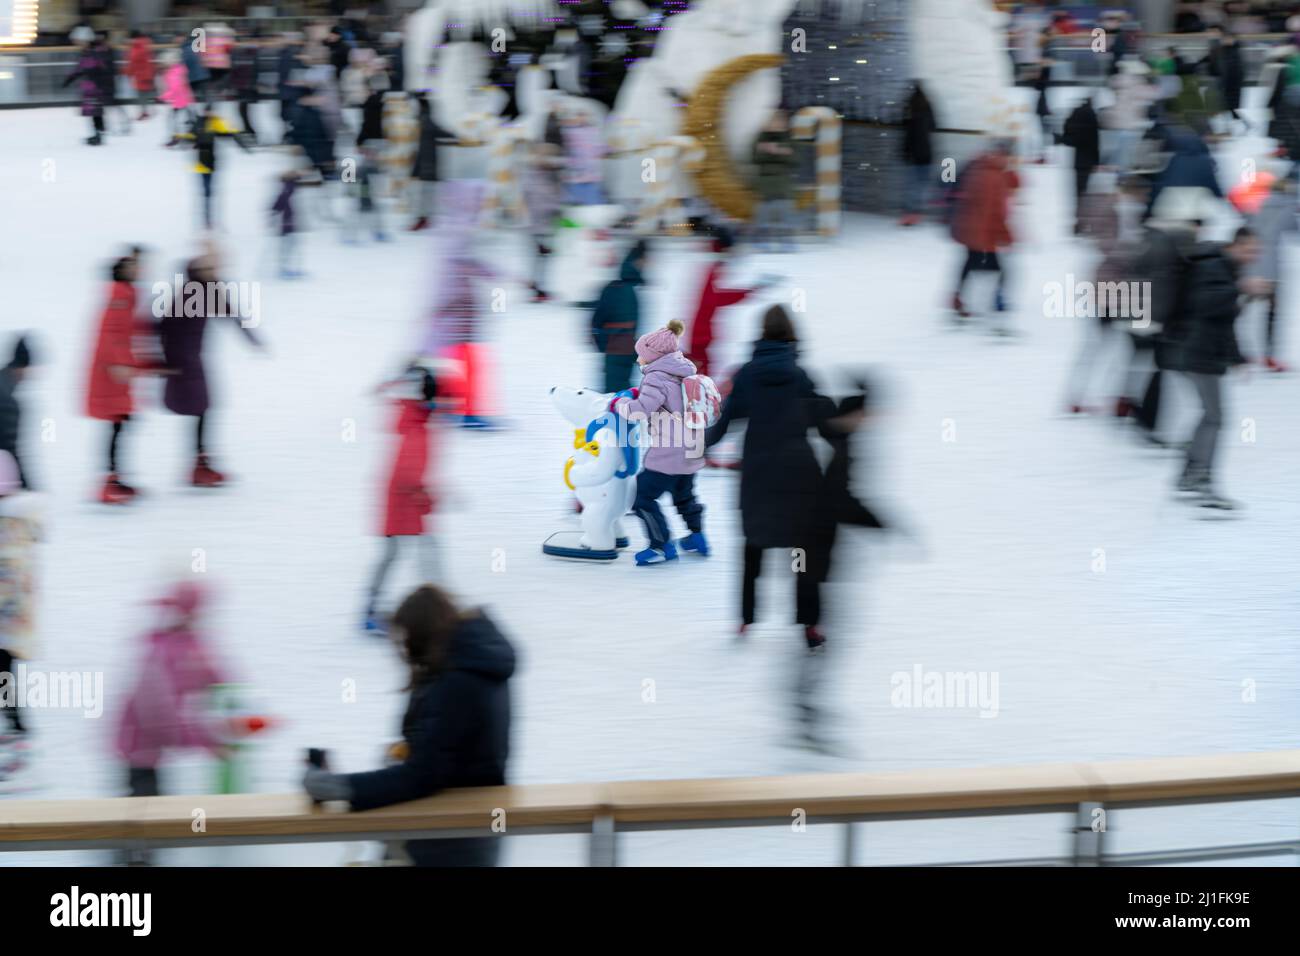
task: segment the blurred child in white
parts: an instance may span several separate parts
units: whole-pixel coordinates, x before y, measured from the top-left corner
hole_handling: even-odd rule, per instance
[[[0,785],[23,769],[28,761],[28,727],[23,718],[18,699],[18,663],[31,658],[34,650],[35,572],[35,549],[40,529],[38,496],[22,489],[18,464],[9,452],[0,450],[0,708],[3,712],[3,721],[0,725]]]

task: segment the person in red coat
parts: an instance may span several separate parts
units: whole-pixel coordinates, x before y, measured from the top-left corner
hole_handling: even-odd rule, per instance
[[[961,178],[959,185],[960,194],[953,222],[953,237],[966,248],[967,254],[953,298],[952,307],[959,317],[966,318],[970,315],[961,298],[962,290],[970,273],[977,270],[998,272],[998,279],[995,306],[998,313],[1006,309],[1003,293],[1006,275],[998,253],[1013,242],[1009,224],[1010,202],[1019,185],[1019,178],[1012,165],[1012,142],[1000,140],[987,152],[974,159]]]
[[[130,79],[141,105],[141,112],[138,119],[143,120],[150,116],[149,107],[155,97],[155,80],[156,74],[151,40],[137,31],[132,31],[126,69],[126,74]]]
[[[394,431],[397,436],[397,448],[385,495],[381,532],[385,539],[383,551],[371,581],[364,621],[365,631],[383,633],[386,629],[376,611],[385,580],[398,551],[400,539],[412,539],[417,550],[421,574],[428,583],[437,579],[438,564],[436,548],[432,538],[426,534],[426,516],[432,512],[434,502],[427,485],[430,445],[430,428],[437,391],[437,381],[429,369],[417,364],[408,368],[402,378],[380,387],[393,395],[396,415]]]
[[[712,251],[715,257],[707,269],[694,317],[687,327],[689,332],[689,343],[684,350],[687,359],[696,365],[697,374],[709,375],[708,352],[714,338],[713,329],[713,319],[718,309],[738,303],[765,286],[761,285],[750,288],[726,288],[718,284],[723,270],[730,257],[733,241],[729,233],[720,229],[712,241]]]
[[[108,302],[102,315],[90,369],[86,408],[88,416],[112,423],[108,452],[108,473],[100,495],[101,502],[113,504],[124,503],[136,494],[135,489],[120,480],[117,454],[119,438],[133,411],[132,379],[150,365],[137,355],[133,340],[142,328],[136,312],[137,294],[134,284],[139,266],[135,253],[116,260],[112,268]]]

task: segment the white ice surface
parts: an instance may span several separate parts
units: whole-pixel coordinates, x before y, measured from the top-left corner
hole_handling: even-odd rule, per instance
[[[1241,521],[1203,522],[1169,496],[1177,461],[1139,448],[1111,421],[1062,419],[1064,376],[1082,322],[1042,317],[1042,283],[1087,276],[1090,253],[1064,233],[1069,171],[1060,165],[1027,169],[1012,267],[1019,339],[1005,345],[977,331],[949,331],[943,311],[961,255],[937,225],[903,232],[880,218],[849,215],[839,241],[737,263],[740,278],[775,271],[788,277],[766,300],[806,294],[804,361],[828,391],[844,388],[843,369],[871,364],[887,384],[890,409],[859,462],[880,508],[917,529],[926,552],[851,533],[829,601],[832,676],[825,695],[845,757],[819,757],[782,746],[791,729],[789,688],[801,654],[789,580],[770,553],[757,628],[737,647],[739,547],[734,474],[706,471],[698,483],[716,556],[662,567],[586,566],[544,558],[538,546],[551,531],[577,526],[560,478],[573,433],[546,402],[547,386],[600,382],[579,309],[528,305],[516,285],[493,325],[508,430],[492,434],[446,431],[437,441],[445,504],[436,522],[453,590],[490,608],[519,649],[511,778],[518,783],[912,769],[1297,748],[1300,669],[1296,656],[1300,450],[1296,376],[1232,376],[1221,483],[1249,508]],[[428,234],[345,247],[331,226],[304,236],[308,281],[278,281],[265,219],[283,154],[224,149],[218,195],[231,262],[227,278],[262,282],[264,358],[230,328],[210,327],[208,365],[217,405],[209,432],[216,465],[234,476],[229,488],[205,493],[186,488],[191,426],[147,395],[122,448],[126,471],[146,496],[120,511],[91,504],[103,459],[106,426],[83,416],[83,386],[109,258],[130,242],[152,248],[151,277],[168,276],[195,245],[198,192],[188,155],[162,150],[163,120],[156,118],[96,149],[82,145],[85,121],[71,109],[0,112],[0,269],[4,332],[33,329],[46,362],[24,392],[27,457],[51,501],[41,565],[40,667],[103,672],[108,704],[101,720],[52,709],[34,714],[42,796],[115,795],[124,781],[110,750],[115,705],[127,689],[149,616],[142,604],[201,547],[220,600],[211,628],[232,670],[256,689],[282,724],[255,748],[256,790],[296,788],[305,746],[330,747],[340,769],[368,768],[397,730],[403,672],[389,647],[357,632],[363,587],[379,546],[374,523],[388,461],[387,412],[366,393],[414,347],[429,265]],[[868,826],[863,859],[890,862],[1048,855],[1067,847],[1070,821],[1054,817]],[[836,829],[635,834],[623,843],[627,863],[834,863]],[[1112,815],[1109,847],[1120,850],[1297,837],[1294,802]],[[999,678],[999,713],[892,708],[890,676],[919,664],[929,670],[994,672]],[[666,242],[655,256],[646,293],[647,324],[689,314],[701,263],[687,242]],[[333,863],[366,851],[332,846],[171,852],[175,862]],[[508,843],[509,863],[582,863],[581,837],[537,837]],[[213,772],[203,756],[181,756],[165,769],[172,792],[207,792]],[[743,359],[762,302],[732,309],[721,354]],[[506,232],[486,240],[494,259],[516,275],[526,272],[525,237]],[[1168,395],[1172,434],[1189,429],[1194,409],[1179,389]],[[104,854],[78,853],[2,857],[7,864],[102,861]],[[1284,354],[1299,359],[1294,295],[1284,307]],[[1240,325],[1249,352],[1263,319],[1252,312]],[[415,581],[414,567],[401,564],[389,594]],[[1245,418],[1256,423],[1254,444],[1238,439]],[[355,681],[357,702],[342,703],[343,682]],[[1105,549],[1105,573],[1093,572],[1096,548]],[[942,441],[945,419],[956,425],[956,442]]]

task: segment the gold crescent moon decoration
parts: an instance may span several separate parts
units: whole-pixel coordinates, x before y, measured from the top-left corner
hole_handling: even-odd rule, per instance
[[[728,152],[723,132],[722,114],[730,88],[753,72],[780,67],[785,60],[781,54],[751,54],[732,60],[714,69],[703,77],[687,104],[682,131],[686,135],[694,137],[701,145],[705,154],[696,175],[696,183],[701,194],[729,216],[744,220],[751,219],[756,200],[743,178],[735,169]]]

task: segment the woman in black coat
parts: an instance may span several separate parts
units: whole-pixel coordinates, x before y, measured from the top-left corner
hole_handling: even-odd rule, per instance
[[[503,786],[506,782],[511,706],[508,682],[516,667],[514,648],[482,610],[460,611],[442,589],[426,584],[407,597],[391,620],[391,632],[402,647],[410,669],[410,698],[402,724],[402,742],[390,751],[396,762],[380,770],[343,775],[316,768],[308,770],[303,785],[315,800],[347,800],[353,810],[366,810],[419,799],[448,788]],[[500,841],[490,830],[492,820],[485,814],[482,837],[408,841],[406,851],[417,866],[493,866],[499,857]]]
[[[1211,75],[1217,79],[1223,99],[1224,106],[1234,119],[1240,119],[1238,112],[1241,104],[1242,90],[1244,83],[1244,66],[1241,49],[1234,35],[1216,27],[1213,32],[1211,46],[1206,58]]]
[[[917,81],[907,102],[903,119],[903,158],[907,168],[907,178],[904,195],[904,215],[900,221],[901,225],[910,226],[920,222],[925,211],[927,191],[929,185],[933,158],[932,138],[937,126],[933,110],[921,84]]]
[[[419,231],[428,227],[435,212],[437,183],[440,179],[438,163],[438,148],[441,143],[455,143],[455,137],[437,123],[433,116],[428,98],[422,95],[417,98],[419,122],[419,137],[417,150],[412,169],[412,176],[418,182],[416,204],[416,220],[410,231]]]
[[[808,573],[807,556],[815,551],[813,519],[823,475],[806,433],[836,413],[833,401],[817,393],[809,376],[797,365],[796,336],[791,318],[781,306],[773,306],[764,314],[762,336],[755,346],[753,358],[737,371],[719,419],[706,436],[708,446],[721,441],[733,420],[748,419],[742,454],[740,501],[744,539],[741,634],[754,621],[756,581],[760,574],[763,550],[770,548],[790,549],[796,573],[797,622],[804,625],[809,648],[819,647],[825,641],[816,625],[818,574]]]

